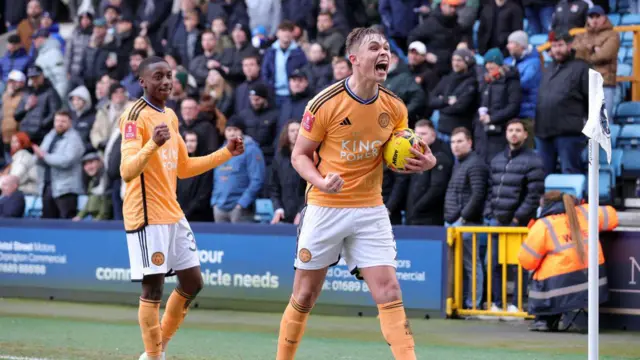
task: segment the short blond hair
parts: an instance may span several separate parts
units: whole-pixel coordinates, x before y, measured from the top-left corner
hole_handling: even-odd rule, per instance
[[[360,27],[352,30],[347,37],[346,42],[346,49],[347,55],[351,54],[354,47],[356,46],[360,46],[365,39],[370,36],[375,35],[379,35],[384,38],[385,36],[382,30],[378,28],[373,27],[363,28],[365,27]]]

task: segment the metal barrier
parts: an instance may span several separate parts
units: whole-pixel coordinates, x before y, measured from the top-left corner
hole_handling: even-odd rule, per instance
[[[469,226],[467,227],[448,227],[447,240],[449,247],[449,291],[446,303],[446,313],[448,317],[469,316],[476,316],[481,315],[499,317],[533,318],[523,308],[523,293],[528,290],[522,288],[523,280],[523,270],[518,261],[518,255],[520,248],[528,233],[528,227],[501,227]],[[476,281],[477,277],[476,268],[476,260],[479,250],[477,237],[481,234],[487,234],[486,265],[485,269],[487,288],[486,299],[487,309],[477,309]],[[464,299],[463,278],[464,274],[463,261],[463,234],[471,234],[472,256],[472,273],[469,282],[473,304],[471,309],[464,309]],[[492,295],[493,256],[491,256],[494,245],[498,247],[498,263],[502,265],[501,273],[502,279],[502,311],[491,311]],[[508,303],[507,298],[507,265],[518,265],[517,277],[518,312],[507,312]],[[497,244],[494,244],[494,234],[498,236]]]

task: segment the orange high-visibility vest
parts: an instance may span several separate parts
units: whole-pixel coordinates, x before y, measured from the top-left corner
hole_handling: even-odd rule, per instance
[[[585,253],[585,262],[581,263],[571,236],[568,220],[566,214],[551,215],[538,219],[530,229],[527,238],[520,249],[519,261],[523,268],[534,272],[529,292],[529,313],[535,315],[556,314],[581,308],[586,307],[588,303],[588,205],[575,206],[581,231]],[[615,229],[618,225],[618,218],[616,210],[610,206],[599,206],[599,231],[609,231]],[[608,299],[607,280],[604,265],[605,260],[599,243],[599,255],[600,301],[604,303]]]

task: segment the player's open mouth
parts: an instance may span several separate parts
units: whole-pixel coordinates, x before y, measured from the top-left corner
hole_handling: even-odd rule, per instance
[[[380,74],[381,75],[386,75],[388,70],[389,64],[387,60],[383,60],[377,63],[376,62],[375,69],[376,73]]]
[[[159,91],[163,93],[171,93],[172,89],[169,87],[165,88],[160,88]]]

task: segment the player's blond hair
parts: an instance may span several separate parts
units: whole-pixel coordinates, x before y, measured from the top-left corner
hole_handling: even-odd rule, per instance
[[[380,28],[376,27],[371,27],[363,28],[365,27],[360,27],[352,30],[347,37],[345,46],[347,55],[352,54],[355,49],[361,45],[367,37],[378,35],[385,38],[384,32]]]

